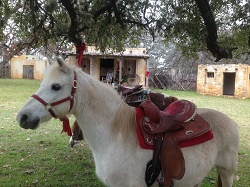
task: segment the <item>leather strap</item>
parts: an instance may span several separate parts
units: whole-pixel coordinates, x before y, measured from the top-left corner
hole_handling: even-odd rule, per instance
[[[158,176],[161,169],[161,165],[160,154],[163,141],[164,135],[165,134],[157,134],[154,139],[154,145],[153,157],[151,161],[149,162],[147,166],[145,178],[146,182],[147,185],[150,186],[154,183]]]
[[[53,106],[51,105],[53,104],[49,103],[46,102],[37,95],[35,94],[34,93],[31,97],[35,98],[37,100],[45,106],[45,110],[49,111],[49,113],[50,113],[52,117],[57,118],[56,114],[54,113],[51,107]]]
[[[177,142],[172,132],[166,132],[164,137],[164,141],[162,145],[161,154],[161,158],[163,158],[164,162],[161,162],[162,170],[162,183],[163,187],[172,187],[173,185],[173,180],[171,179],[179,180],[184,176],[185,170],[185,162],[182,151],[180,149],[177,144]]]
[[[74,73],[74,78],[73,85],[71,90],[71,94],[67,97],[63,99],[56,101],[52,103],[48,103],[38,96],[39,95],[34,94],[30,97],[36,98],[35,99],[45,106],[45,109],[50,113],[52,117],[57,118],[57,117],[53,110],[52,111],[52,107],[58,105],[67,101],[70,101],[70,106],[69,111],[73,108],[74,104],[74,94],[76,93],[77,85],[77,78],[75,70]]]
[[[157,134],[154,139],[155,149],[154,147],[153,158],[152,163],[153,173],[155,173],[157,164],[157,162],[160,157],[159,158],[161,147],[163,142],[164,134]]]

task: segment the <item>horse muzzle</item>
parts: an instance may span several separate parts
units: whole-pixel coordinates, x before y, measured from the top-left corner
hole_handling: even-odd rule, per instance
[[[37,128],[39,126],[40,120],[38,117],[34,118],[31,118],[29,115],[25,114],[20,114],[18,115],[17,116],[17,120],[20,126],[25,129],[33,129],[33,130]]]

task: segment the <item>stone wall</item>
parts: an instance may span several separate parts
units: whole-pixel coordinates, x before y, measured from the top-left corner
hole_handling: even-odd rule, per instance
[[[131,60],[135,62],[135,69],[136,67],[135,73],[140,76],[140,80],[139,84],[142,84],[145,88],[146,82],[145,83],[146,64],[146,60],[141,58],[122,57],[110,57],[108,58],[114,59],[114,69],[113,67],[114,77],[116,72],[120,61],[122,62],[122,67],[124,68],[126,62],[124,61],[129,60]],[[87,66],[85,68],[81,67],[83,68],[84,71],[89,74],[93,77],[99,80],[100,80],[100,62],[103,57],[96,57],[92,56],[94,57],[83,57],[82,67],[84,64]],[[77,65],[77,60],[75,56],[68,56],[66,60],[69,64],[72,64]],[[90,59],[88,58],[92,58],[93,59],[92,63],[93,63],[92,69],[91,71],[90,64]],[[125,85],[125,86],[129,86],[126,82]]]
[[[250,97],[249,88],[249,71],[249,65],[245,64],[223,64],[221,65],[199,65],[198,67],[197,82],[197,93],[204,94],[219,96],[225,95],[226,96],[232,96],[238,98],[246,98]]]
[[[33,78],[38,80],[42,80],[44,76],[44,72],[48,65],[48,62],[44,60],[39,59],[39,57],[31,55],[20,55],[22,56],[15,57],[11,59],[11,78],[16,79],[20,79],[24,78],[23,75],[23,67],[26,66],[33,66]]]

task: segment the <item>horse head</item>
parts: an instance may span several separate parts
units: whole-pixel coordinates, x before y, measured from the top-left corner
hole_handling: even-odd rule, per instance
[[[42,82],[39,89],[37,91],[18,112],[16,118],[17,121],[22,128],[29,129],[36,129],[40,123],[45,122],[49,120],[53,117],[60,118],[68,114],[70,110],[74,107],[74,94],[76,90],[76,75],[75,71],[68,66],[61,58],[57,58],[57,63],[54,63],[49,66],[46,71]]]

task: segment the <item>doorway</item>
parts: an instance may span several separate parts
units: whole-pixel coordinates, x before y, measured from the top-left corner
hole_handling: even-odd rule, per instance
[[[23,65],[23,78],[26,79],[34,79],[34,66],[32,65]]]
[[[104,82],[107,82],[112,83],[113,79],[114,67],[114,59],[102,59],[104,58],[100,59],[100,80]]]
[[[223,95],[225,95],[234,96],[235,86],[235,81],[236,73],[224,73],[223,76]]]
[[[124,72],[126,76],[127,74],[127,76],[136,74],[136,60],[128,60],[130,59],[124,61]]]

